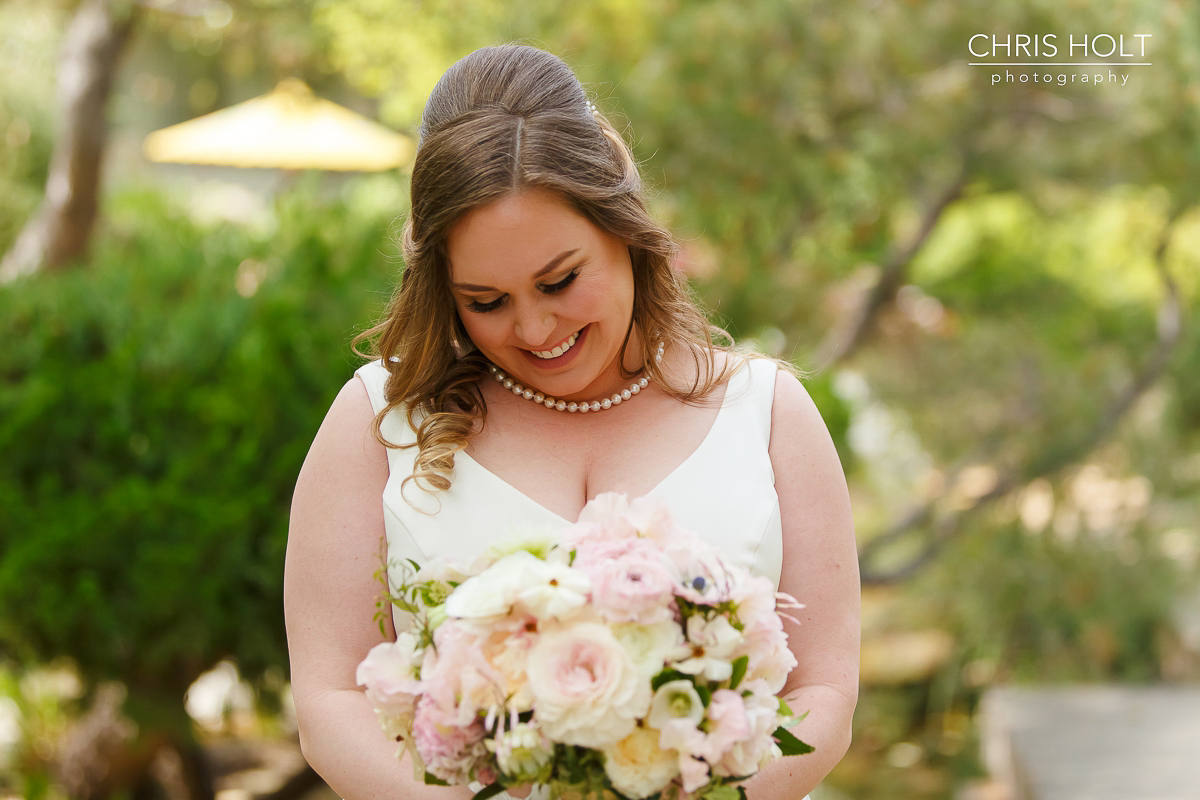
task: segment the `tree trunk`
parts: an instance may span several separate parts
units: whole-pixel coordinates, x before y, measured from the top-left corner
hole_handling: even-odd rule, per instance
[[[60,108],[60,128],[54,149],[42,204],[21,232],[13,246],[0,263],[0,284],[37,270],[58,268],[84,256],[97,213],[102,160],[107,137],[107,107],[117,63],[132,30],[135,16],[133,3],[128,0],[84,0],[67,29],[58,69],[58,92]]]

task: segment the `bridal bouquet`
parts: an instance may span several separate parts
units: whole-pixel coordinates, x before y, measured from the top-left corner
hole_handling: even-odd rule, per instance
[[[476,781],[486,785],[475,800],[524,784],[545,784],[555,798],[568,790],[597,797],[606,790],[624,798],[733,800],[746,794],[737,784],[777,757],[812,751],[786,729],[798,721],[778,695],[794,662],[777,608],[800,608],[770,582],[729,563],[720,552],[674,524],[664,506],[611,493],[596,497],[564,533],[524,531],[493,547],[467,568],[441,563],[420,567],[388,598],[414,621],[395,641],[375,645],[356,671],[387,735],[401,743],[426,783],[458,785]]]

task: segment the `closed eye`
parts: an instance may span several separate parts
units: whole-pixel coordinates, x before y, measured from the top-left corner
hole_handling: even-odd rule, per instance
[[[508,295],[503,295],[491,301],[483,302],[474,299],[466,304],[467,309],[476,313],[487,313],[499,309],[503,304]],[[571,285],[579,275],[578,267],[557,283],[540,285],[539,289],[542,293],[550,295],[563,291]]]
[[[475,300],[471,301],[466,304],[467,310],[478,313],[486,313],[497,309],[503,304],[504,295],[494,300],[485,303]]]
[[[577,267],[563,279],[557,283],[546,285],[539,287],[542,292],[546,294],[554,294],[563,290],[570,286],[579,275],[579,268]]]

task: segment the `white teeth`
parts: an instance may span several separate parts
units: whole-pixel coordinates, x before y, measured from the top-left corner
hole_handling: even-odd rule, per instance
[[[537,356],[543,359],[547,359],[559,357],[573,346],[580,334],[576,331],[566,342],[550,351],[531,351]]]

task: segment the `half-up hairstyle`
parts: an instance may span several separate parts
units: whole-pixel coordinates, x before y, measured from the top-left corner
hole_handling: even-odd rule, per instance
[[[634,279],[633,323],[640,330],[644,373],[665,391],[685,402],[697,402],[727,378],[729,367],[717,369],[712,350],[728,348],[728,335],[710,325],[692,298],[686,282],[672,263],[678,249],[669,233],[647,213],[636,162],[622,137],[594,106],[570,68],[557,56],[526,45],[505,45],[479,49],[457,62],[441,77],[425,105],[411,181],[411,210],[402,232],[405,271],[381,322],[354,339],[374,343],[366,358],[380,358],[390,374],[385,387],[386,407],[376,416],[376,437],[387,447],[398,447],[384,439],[378,427],[387,413],[404,405],[419,453],[411,477],[438,491],[449,488],[455,456],[486,417],[486,405],[478,388],[489,363],[474,346],[460,320],[450,289],[446,241],[455,224],[471,211],[521,191],[535,188],[556,193],[570,208],[629,247]],[[666,380],[652,355],[659,341],[693,355],[696,379],[684,387]],[[617,362],[623,365],[628,336]]]

